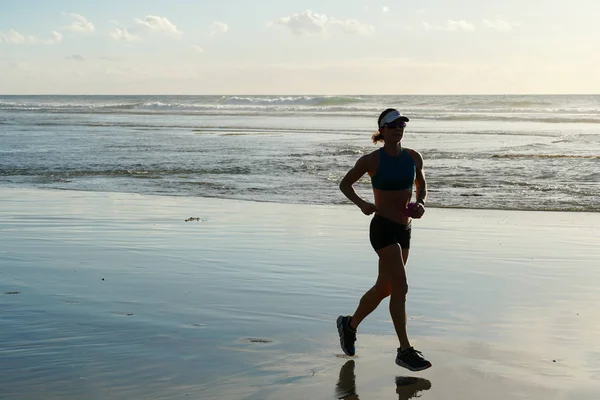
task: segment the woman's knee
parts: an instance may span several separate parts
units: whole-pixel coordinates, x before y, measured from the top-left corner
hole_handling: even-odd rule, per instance
[[[408,285],[407,280],[403,277],[399,277],[393,281],[391,285],[391,294],[393,295],[406,296],[408,292]]]

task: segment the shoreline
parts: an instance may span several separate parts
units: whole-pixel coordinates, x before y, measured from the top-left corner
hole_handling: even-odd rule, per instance
[[[235,201],[264,204],[274,204],[296,206],[303,205],[304,206],[342,207],[347,206],[352,207],[357,207],[350,202],[329,204],[319,203],[307,203],[297,202],[297,203],[278,201],[253,199],[244,199],[215,196],[197,196],[181,195],[165,193],[164,194],[152,193],[125,192],[119,191],[99,191],[79,189],[30,187],[12,186],[4,186],[0,188],[0,192],[5,188],[11,190],[31,190],[67,192],[109,194],[137,195],[141,196],[156,197],[200,199],[217,199],[225,201]],[[585,213],[596,214],[600,213],[600,209],[596,211],[585,210],[545,209],[528,209],[506,208],[487,208],[483,207],[479,208],[465,207],[437,206],[427,205],[426,209],[452,210],[495,211],[528,212],[565,213]],[[343,196],[340,191],[340,196]]]

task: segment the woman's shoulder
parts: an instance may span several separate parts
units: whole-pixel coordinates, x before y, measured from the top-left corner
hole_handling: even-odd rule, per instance
[[[383,147],[380,147],[375,150],[371,151],[371,152],[366,154],[367,157],[374,157],[375,155],[379,155]]]
[[[369,172],[371,174],[376,170],[379,164],[379,160],[380,148],[377,149],[366,154],[365,154],[359,158],[358,163],[362,163],[366,168]]]
[[[419,165],[423,163],[423,159],[422,156],[417,150],[405,147],[404,149],[413,159],[417,165]]]
[[[377,149],[377,150],[372,151],[361,156],[359,159],[366,161],[370,161],[379,157],[379,154],[381,149]]]
[[[403,149],[409,154],[412,156],[416,156],[421,157],[421,156],[420,152],[414,149],[404,147]]]
[[[372,151],[363,156],[371,162],[379,162],[379,158],[381,153],[382,147]]]

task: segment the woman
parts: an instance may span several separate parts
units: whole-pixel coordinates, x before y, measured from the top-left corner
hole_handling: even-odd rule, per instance
[[[420,218],[425,212],[425,201],[427,193],[426,181],[424,176],[422,156],[415,150],[404,148],[401,143],[408,118],[404,116],[394,109],[387,109],[379,115],[378,124],[379,130],[372,137],[374,143],[383,142],[383,147],[360,158],[340,182],[340,190],[367,215],[375,214],[370,225],[370,241],[379,258],[379,273],[375,285],[363,295],[353,316],[341,316],[336,320],[342,349],[349,357],[355,355],[356,328],[386,297],[391,296],[389,306],[390,312],[400,344],[395,363],[412,371],[420,371],[431,367],[431,363],[423,358],[422,354],[411,346],[407,335],[406,320],[406,296],[408,289],[405,267],[409,254],[411,231],[411,218]],[[374,204],[366,201],[358,196],[352,185],[366,173],[370,174],[374,196]],[[416,191],[416,203],[410,203],[414,184]]]

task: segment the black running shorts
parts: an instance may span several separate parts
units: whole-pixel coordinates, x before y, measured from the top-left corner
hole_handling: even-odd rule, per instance
[[[411,224],[400,224],[376,214],[372,220],[370,226],[370,241],[372,246],[376,251],[393,244],[399,244],[402,249],[410,249],[411,229]]]

